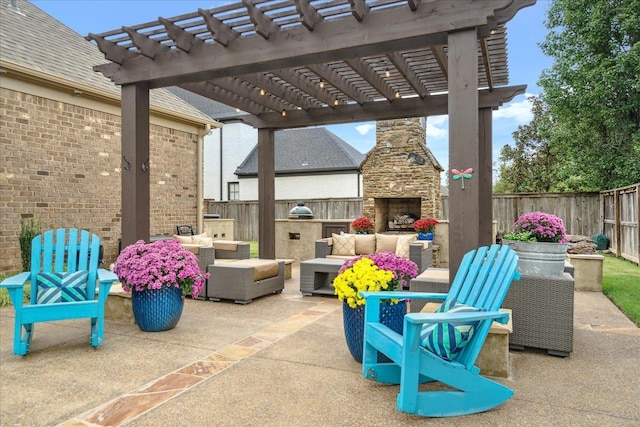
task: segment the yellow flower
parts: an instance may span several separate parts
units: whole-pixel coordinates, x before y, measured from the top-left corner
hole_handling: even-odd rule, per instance
[[[371,259],[366,258],[362,258],[335,278],[334,282],[335,293],[341,301],[345,301],[350,307],[355,308],[360,305],[364,305],[365,301],[359,294],[360,291],[378,291],[387,289],[389,287],[388,282],[393,279],[394,275],[391,271],[383,270],[379,269]]]

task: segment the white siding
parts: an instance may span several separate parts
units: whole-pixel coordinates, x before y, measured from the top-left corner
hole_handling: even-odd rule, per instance
[[[328,175],[295,176],[287,177],[276,177],[275,184],[275,197],[278,200],[289,199],[312,199],[352,197],[360,197],[362,194],[362,182],[360,175],[353,173],[337,173]],[[244,178],[239,180],[240,184],[240,200],[258,200],[258,182],[257,178]]]
[[[205,199],[228,200],[227,182],[237,182],[238,178],[235,174],[236,169],[248,155],[257,143],[257,130],[240,122],[224,124],[221,129],[214,129],[210,135],[205,137],[204,146],[204,183],[203,190]],[[222,175],[222,195],[220,185],[221,172],[220,165],[220,142],[221,135],[225,142],[222,151],[223,160]]]

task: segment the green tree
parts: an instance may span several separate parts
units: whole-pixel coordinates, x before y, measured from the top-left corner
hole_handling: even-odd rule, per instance
[[[519,126],[513,134],[515,146],[505,145],[501,150],[499,159],[500,163],[500,177],[494,188],[494,192],[498,193],[515,192],[549,192],[562,191],[568,189],[561,179],[561,161],[546,137],[552,125],[550,117],[542,100],[536,97],[529,97],[534,119],[528,124]]]
[[[544,90],[542,96],[554,125],[548,129],[546,136],[561,162],[560,176],[568,188],[586,191],[594,191],[628,185],[640,181],[640,42],[640,0],[553,0],[549,10],[546,25],[550,31],[541,47],[544,53],[555,59],[551,69],[544,70],[539,82]]]

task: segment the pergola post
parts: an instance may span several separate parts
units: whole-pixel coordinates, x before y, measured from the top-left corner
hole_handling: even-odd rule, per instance
[[[480,108],[479,113],[479,142],[478,149],[479,163],[477,176],[479,189],[479,235],[478,246],[486,246],[492,244],[495,240],[493,233],[493,210],[492,205],[493,195],[492,191],[493,187],[492,140],[492,108]]]
[[[258,197],[259,217],[258,222],[259,228],[258,232],[259,240],[259,257],[265,259],[275,259],[275,170],[274,129],[267,128],[265,129],[258,129]]]
[[[121,106],[122,116],[122,128],[121,145],[122,157],[121,162],[122,232],[122,248],[141,240],[148,241],[150,236],[150,209],[149,144],[149,92],[148,85],[143,83],[122,86],[122,102]]]
[[[449,75],[448,86],[449,140],[449,195],[450,203],[449,226],[449,240],[450,244],[449,259],[450,277],[454,277],[465,253],[481,245],[480,230],[481,217],[480,204],[480,179],[484,179],[480,165],[479,130],[477,48],[477,32],[475,28],[448,33],[448,65]],[[461,171],[472,168],[472,179],[453,180],[452,167]]]

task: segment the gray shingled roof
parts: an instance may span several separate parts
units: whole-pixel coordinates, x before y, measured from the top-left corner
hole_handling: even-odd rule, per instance
[[[246,115],[247,113],[243,112],[239,112],[234,108],[178,87],[167,87],[166,89],[183,100],[196,108],[211,118],[222,121],[236,118],[241,115]]]
[[[336,171],[357,170],[365,155],[334,134],[324,127],[285,130],[275,132],[275,174],[313,173]],[[256,146],[236,170],[237,176],[250,176],[257,175],[258,169],[258,155]]]
[[[82,36],[26,0],[17,2],[21,15],[8,8],[12,0],[0,0],[0,59],[8,69],[14,64],[20,67],[49,75],[59,81],[63,81],[71,85],[77,83],[111,93],[120,98],[120,88],[101,74],[93,71],[93,66],[105,63],[105,58],[94,45]],[[185,115],[205,123],[211,123],[212,119],[163,88],[150,91],[150,105]]]

